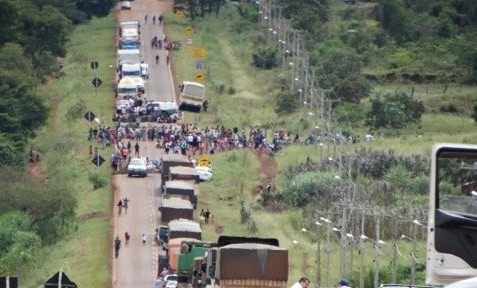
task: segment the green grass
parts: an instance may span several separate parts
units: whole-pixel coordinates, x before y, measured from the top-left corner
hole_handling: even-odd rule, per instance
[[[267,127],[268,134],[274,129],[285,129],[293,134],[298,132],[304,138],[314,126],[327,127],[323,120],[309,118],[303,110],[285,116],[275,114],[273,100],[270,96],[279,86],[277,71],[258,71],[250,65],[253,41],[258,29],[251,31],[247,34],[249,40],[244,40],[246,35],[235,33],[229,23],[233,23],[231,10],[227,10],[218,17],[196,19],[194,25],[195,35],[187,36],[184,32],[185,27],[193,24],[186,19],[179,19],[172,15],[168,15],[168,36],[185,42],[188,37],[194,38],[194,47],[206,48],[207,55],[203,60],[207,69],[207,78],[205,82],[210,103],[210,113],[186,114],[186,121],[198,123],[202,126],[215,126],[219,124],[228,127],[250,128],[256,126]],[[314,233],[302,233],[303,214],[298,210],[287,210],[276,214],[263,210],[251,196],[251,192],[254,187],[265,184],[260,172],[257,160],[254,155],[246,152],[248,165],[236,165],[242,162],[243,152],[229,152],[225,154],[217,154],[213,155],[214,181],[200,185],[199,208],[210,208],[215,218],[215,224],[204,226],[204,238],[213,242],[220,234],[243,235],[252,234],[244,224],[240,224],[239,201],[245,196],[252,209],[252,214],[258,225],[258,236],[279,238],[281,246],[289,248],[290,271],[289,275],[290,283],[307,274],[314,282],[316,275],[315,253],[317,244]],[[473,139],[474,135],[472,121],[461,116],[425,114],[420,124],[425,135],[421,138],[414,137],[416,126],[398,131],[385,131],[385,137],[372,143],[361,143],[379,149],[392,149],[402,154],[427,153],[432,143],[439,141],[462,140],[460,136],[457,140],[451,132],[459,129],[469,134],[465,138]],[[287,181],[283,176],[283,172],[291,165],[305,161],[307,157],[317,160],[321,157],[335,156],[339,151],[344,152],[354,147],[345,145],[338,147],[326,144],[321,150],[318,146],[292,145],[283,149],[275,157],[278,175],[274,184],[279,186]],[[189,55],[189,47],[184,43],[182,50],[173,58],[178,80],[192,79],[195,73],[194,66],[196,60]],[[332,234],[330,252],[330,285],[336,283],[339,269],[339,244]],[[432,97],[441,98],[437,85],[429,89],[429,95],[425,86],[416,86],[415,95],[423,99]],[[398,257],[398,265],[410,265],[412,261],[409,256],[411,247],[410,243],[400,241],[399,246],[403,257]],[[366,243],[365,267],[371,269],[374,255],[371,243]],[[391,244],[383,246],[382,253],[387,256],[380,262],[382,267],[388,266],[392,248]],[[347,275],[359,274],[359,257],[357,247],[353,254],[353,269]],[[326,252],[322,241],[321,259],[322,279],[323,284],[326,274]],[[446,94],[469,93],[472,89],[450,86]],[[423,264],[425,260],[425,243],[421,242],[418,246],[418,258]],[[376,89],[392,92],[399,87],[387,85]],[[237,161],[226,161],[231,154],[239,155]],[[226,94],[229,87],[236,89],[234,94]],[[359,135],[364,135],[367,129],[359,129]],[[410,86],[399,86],[404,90]],[[293,245],[293,239],[299,242]],[[220,93],[221,86],[225,92]]]
[[[76,118],[71,116],[70,109],[82,103],[86,109],[92,111],[109,126],[114,104],[112,87],[114,72],[109,66],[114,64],[114,47],[115,19],[112,15],[106,18],[92,20],[89,24],[78,26],[72,35],[61,76],[42,89],[49,95],[52,113],[47,127],[41,131],[33,144],[46,154],[42,163],[42,168],[45,174],[58,170],[69,180],[69,186],[75,194],[78,202],[77,214],[78,218],[71,233],[54,245],[44,247],[39,253],[37,263],[21,269],[17,274],[21,280],[21,287],[42,287],[46,279],[61,269],[80,287],[111,287],[110,245],[110,226],[109,217],[111,210],[112,187],[109,183],[101,189],[94,190],[88,179],[89,174],[95,172],[108,179],[110,175],[108,161],[99,168],[90,164],[89,145],[94,143],[87,142],[87,133],[89,124],[80,113]],[[65,143],[68,152],[64,155],[59,155],[54,149],[53,143]],[[95,91],[90,81],[97,75],[103,80],[103,85]],[[100,63],[95,75],[89,65],[94,60]],[[110,151],[99,148],[100,154],[109,161]],[[95,121],[92,125],[99,125]]]
[[[110,226],[109,221],[112,186],[93,191],[87,177],[92,169],[109,178],[109,167],[94,168],[89,162],[87,135],[88,123],[81,117],[72,120],[67,117],[71,108],[81,102],[87,109],[94,112],[108,124],[113,111],[113,87],[114,43],[115,24],[113,16],[102,19],[94,19],[90,24],[77,27],[72,39],[62,76],[44,89],[52,99],[53,114],[48,125],[35,141],[34,146],[53,156],[51,142],[66,139],[61,131],[71,130],[71,148],[60,164],[61,170],[73,180],[71,184],[78,198],[78,220],[76,229],[56,245],[45,247],[39,254],[39,260],[35,265],[22,269],[18,275],[22,280],[21,287],[40,287],[48,276],[62,268],[80,287],[110,287]],[[184,42],[191,36],[194,40],[194,47],[205,48],[208,54],[203,60],[206,67],[206,84],[210,105],[210,113],[186,114],[186,122],[197,121],[202,126],[215,126],[219,124],[229,127],[250,128],[259,126],[266,127],[268,134],[272,129],[283,128],[294,133],[299,132],[302,136],[316,125],[325,127],[322,122],[315,119],[304,119],[307,111],[299,111],[290,115],[277,115],[274,110],[273,92],[280,88],[278,71],[258,71],[250,65],[252,48],[262,44],[250,40],[251,36],[260,34],[258,26],[245,33],[237,33],[238,27],[234,27],[232,7],[228,7],[217,17],[195,19],[194,25],[195,35],[187,36],[184,31],[191,23],[186,19],[180,19],[171,14],[167,15],[167,33],[170,38],[184,43],[173,59],[177,80],[194,80],[196,60],[189,55],[189,47]],[[257,235],[279,238],[281,246],[289,248],[290,271],[289,278],[291,283],[304,274],[314,280],[316,242],[313,234],[301,232],[300,222],[303,216],[299,209],[272,213],[262,210],[250,192],[265,180],[260,171],[259,161],[253,153],[244,151],[233,151],[213,155],[214,178],[212,182],[201,184],[198,209],[209,208],[214,216],[214,225],[205,225],[203,238],[214,242],[219,234],[240,235],[251,235],[246,226],[240,223],[239,201],[243,200],[250,205],[253,217],[258,225]],[[468,117],[431,114],[425,114],[421,123],[424,133],[422,138],[414,138],[415,127],[401,131],[400,137],[389,137],[365,144],[380,149],[393,149],[400,153],[415,153],[429,151],[431,144],[438,141],[459,142],[476,140],[475,125]],[[275,157],[279,176],[290,165],[304,160],[308,157],[315,159],[335,153],[334,146],[325,146],[322,151],[316,146],[288,146]],[[457,95],[470,95],[476,90],[465,87],[450,87],[446,95],[438,92],[443,88],[436,85],[427,95],[427,87],[416,85],[416,95],[431,102],[433,97],[440,99]],[[330,251],[330,283],[335,284],[339,269],[338,242],[332,237]],[[94,75],[88,64],[95,59],[100,65],[97,74],[103,81],[103,86],[96,90],[90,85]],[[400,242],[400,249],[405,258],[399,258],[401,264],[410,263],[410,243]],[[324,247],[321,251],[322,278],[324,279],[326,253]],[[419,243],[418,259],[425,259],[424,243]],[[391,255],[391,244],[383,247],[383,255]],[[356,272],[359,257],[355,250],[353,267]],[[368,267],[372,262],[372,253],[367,253],[365,261]],[[43,166],[46,172],[54,164],[46,161]],[[397,88],[389,85],[379,89],[391,91]],[[104,157],[109,158],[109,151],[100,150]],[[372,251],[371,244],[367,243],[367,251]],[[275,179],[283,183],[287,179]]]

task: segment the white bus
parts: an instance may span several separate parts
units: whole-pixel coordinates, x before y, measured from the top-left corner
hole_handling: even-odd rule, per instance
[[[464,279],[477,276],[477,145],[453,144],[434,144],[432,152],[430,191],[430,200],[428,226],[426,276],[426,283],[434,285],[446,285]]]

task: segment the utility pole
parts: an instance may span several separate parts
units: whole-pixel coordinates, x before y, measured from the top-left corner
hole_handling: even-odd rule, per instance
[[[416,268],[417,260],[416,256],[416,252],[417,244],[416,246],[417,238],[417,234],[418,228],[416,224],[413,224],[413,230],[412,249],[412,258],[411,277],[411,285],[415,285]]]
[[[359,277],[360,281],[359,288],[364,288],[364,260],[365,248],[364,244],[365,238],[363,237],[366,237],[364,233],[365,221],[365,215],[362,210],[361,213],[361,227],[360,246],[360,273]]]
[[[397,251],[398,247],[397,247],[398,227],[398,223],[396,219],[397,218],[397,214],[393,219],[393,245],[392,264],[392,283],[396,283],[396,279],[397,277],[396,273],[397,261]]]
[[[375,226],[376,232],[376,236],[375,247],[376,251],[375,264],[374,283],[374,287],[378,287],[379,281],[379,268],[380,270],[379,263],[379,258],[380,258],[378,254],[380,242],[380,217],[375,214],[376,228]]]
[[[321,223],[317,221],[315,223],[317,226],[317,259],[316,263],[317,267],[317,280],[316,280],[318,287],[321,287],[321,229],[322,223]]]
[[[347,218],[346,220],[347,207],[343,207],[341,228],[340,235],[341,233],[340,246],[340,277],[344,277],[346,273],[346,257],[345,253],[346,249],[345,250],[346,232],[346,224]]]

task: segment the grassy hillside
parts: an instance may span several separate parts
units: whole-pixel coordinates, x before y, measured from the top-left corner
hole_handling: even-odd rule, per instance
[[[259,27],[245,23],[236,14],[237,8],[232,5],[225,8],[220,15],[196,19],[192,22],[169,13],[166,18],[168,36],[184,43],[181,50],[175,53],[173,62],[178,80],[192,79],[197,72],[194,68],[197,60],[202,60],[206,67],[206,84],[211,107],[207,113],[195,114],[186,114],[186,120],[205,126],[223,125],[229,128],[236,126],[247,131],[255,127],[265,127],[269,137],[275,129],[282,129],[305,136],[316,127],[326,127],[326,122],[315,115],[309,117],[306,107],[285,116],[274,111],[274,97],[280,84],[279,70],[261,71],[252,66],[252,55],[262,32]],[[279,212],[271,212],[263,209],[254,193],[259,185],[266,185],[270,178],[264,173],[260,158],[249,152],[236,151],[212,155],[215,178],[211,183],[202,184],[199,208],[210,208],[215,217],[213,225],[205,226],[205,238],[212,241],[220,234],[255,235],[278,238],[282,246],[290,249],[290,283],[305,274],[315,281],[316,275],[316,240],[315,231],[302,231],[306,216],[298,209],[286,209]],[[408,90],[414,88],[416,97],[424,100],[429,112],[423,115],[421,123],[399,130],[383,129],[384,137],[366,145],[375,149],[395,150],[397,154],[429,153],[431,144],[438,141],[453,142],[473,141],[477,136],[473,122],[469,117],[452,114],[440,114],[437,99],[452,99],[456,95],[472,93],[475,89],[468,86],[450,85],[444,95],[442,85],[381,84],[373,90],[384,92],[399,89]],[[309,157],[318,160],[337,148],[327,145],[322,150],[317,146],[292,145],[284,149],[274,157],[277,175],[272,180],[278,187],[289,180],[282,177],[289,166],[305,161]],[[330,251],[330,270],[326,269],[327,256],[326,243],[322,243],[321,254],[322,284],[328,272],[331,285],[338,280],[340,266],[338,238],[331,234]],[[355,243],[347,248],[348,277],[355,279],[359,278],[359,254]],[[240,201],[245,201],[259,229],[254,233],[245,223],[238,225],[240,218]],[[397,244],[403,256],[398,258],[398,267],[410,267],[412,260],[409,256],[412,243],[401,241]],[[364,256],[367,282],[372,281],[374,250],[369,242],[365,249],[370,252]],[[204,59],[195,59],[188,54],[191,47],[185,44],[187,38],[193,38],[193,47],[206,48],[207,54]],[[393,250],[392,245],[385,245],[381,251],[381,266],[388,271]],[[425,257],[425,242],[419,242],[417,259],[423,264]],[[367,127],[348,128],[344,122],[342,129],[355,129],[355,133],[363,135],[368,131]],[[192,36],[184,34],[184,29],[191,25],[195,32]],[[417,138],[415,132],[419,125],[424,133],[422,137]],[[418,281],[423,284],[423,271],[418,272]],[[246,33],[237,33],[239,22],[241,30],[248,29]],[[390,279],[390,272],[381,278]],[[349,123],[349,127],[355,127],[354,123]]]
[[[74,113],[85,108],[92,111],[107,122],[113,110],[112,87],[114,72],[110,67],[115,61],[113,36],[115,32],[115,19],[112,15],[105,18],[93,19],[90,23],[78,26],[72,34],[61,75],[50,85],[43,88],[50,97],[50,105],[53,112],[50,122],[34,141],[33,145],[43,152],[46,162],[42,162],[43,177],[49,177],[51,173],[61,173],[63,179],[74,192],[78,202],[77,214],[78,220],[70,234],[54,245],[44,247],[39,253],[37,262],[14,273],[21,279],[20,287],[42,287],[47,278],[62,269],[80,287],[109,287],[111,282],[110,277],[110,245],[109,241],[112,187],[108,180],[110,176],[109,166],[95,167],[90,163],[89,147],[91,143],[87,141],[88,123],[83,117],[83,113]],[[102,79],[104,84],[96,90],[90,83],[94,76],[89,64],[94,60],[100,62],[96,75]],[[104,187],[95,190],[90,180],[91,175],[104,180]],[[106,160],[110,153],[99,148],[100,153]],[[64,149],[65,153],[58,153],[58,147]]]

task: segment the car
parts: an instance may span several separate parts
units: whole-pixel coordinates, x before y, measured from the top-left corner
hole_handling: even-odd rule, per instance
[[[156,240],[158,243],[163,249],[163,250],[167,250],[168,239],[169,229],[168,231],[168,226],[159,226],[159,227],[156,231]]]
[[[164,287],[167,288],[177,288],[178,282],[176,281],[174,281],[170,280],[172,281],[167,281]]]
[[[164,277],[164,283],[163,287],[166,288],[177,288],[178,278],[177,274],[170,274]]]
[[[122,1],[120,5],[120,9],[123,10],[131,10],[131,5],[130,1]]]
[[[473,288],[477,287],[477,277],[472,277],[474,278],[470,278],[453,283],[446,286],[443,287],[445,288]]]
[[[147,163],[146,159],[140,158],[132,158],[129,163],[127,169],[128,173],[128,177],[134,176],[134,175],[143,177],[147,177]]]
[[[199,176],[199,179],[202,181],[209,181],[211,180],[213,175],[212,170],[213,169],[207,166],[196,166],[195,169]]]

